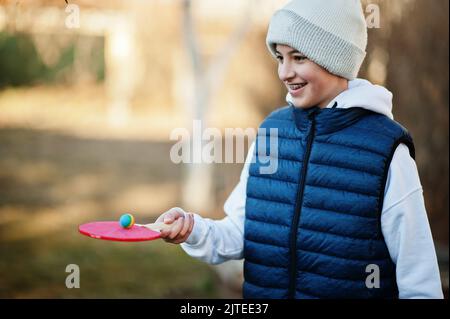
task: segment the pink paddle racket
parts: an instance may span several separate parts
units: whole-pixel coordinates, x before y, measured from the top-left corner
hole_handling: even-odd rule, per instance
[[[160,231],[165,228],[171,226],[163,223],[155,223],[143,225],[139,224],[134,224],[134,222],[126,228],[119,222],[115,221],[101,221],[99,222],[92,222],[80,225],[79,228],[79,232],[84,235],[97,239],[114,241],[131,242],[148,241],[160,238]]]

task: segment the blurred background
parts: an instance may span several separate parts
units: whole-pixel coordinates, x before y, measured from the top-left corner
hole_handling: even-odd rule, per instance
[[[288,1],[281,0],[229,0],[225,2],[202,0],[158,0],[36,1],[0,0],[0,298],[241,298],[241,262],[229,262],[219,266],[210,266],[188,257],[179,246],[158,241],[130,244],[99,241],[78,235],[77,224],[95,220],[116,220],[123,212],[133,213],[139,223],[149,223],[174,205],[210,218],[222,219],[224,202],[238,181],[243,163],[200,165],[174,164],[170,159],[170,149],[176,143],[168,138],[173,129],[183,127],[192,130],[192,119],[202,119],[203,127],[230,128],[257,128],[262,119],[273,110],[284,105],[285,90],[277,77],[276,64],[265,47],[265,37],[271,14]],[[365,9],[370,4],[378,4],[380,28],[369,28],[368,54],[359,76],[386,87],[394,93],[394,117],[409,129],[415,141],[418,165],[429,219],[439,259],[443,287],[448,297],[449,159],[449,67],[449,2],[445,0],[379,0],[362,2]],[[66,289],[67,264],[78,264],[81,271],[81,289]]]

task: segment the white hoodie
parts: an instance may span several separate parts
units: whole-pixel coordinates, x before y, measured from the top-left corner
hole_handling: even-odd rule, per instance
[[[423,192],[415,161],[410,156],[408,148],[405,144],[400,144],[396,150],[391,162],[386,182],[385,195],[381,218],[382,231],[391,257],[396,266],[396,275],[400,299],[423,298],[439,299],[443,298],[440,276],[435,249],[424,203]],[[243,259],[244,229],[246,194],[246,187],[250,162],[252,158],[254,143],[250,147],[239,182],[223,206],[227,216],[221,220],[214,220],[203,218],[199,215],[195,214],[193,230],[186,242],[180,246],[191,256],[211,264],[218,264],[231,259]],[[392,119],[392,93],[382,86],[374,85],[364,79],[356,79],[349,82],[349,88],[330,102],[327,108],[332,108],[337,101],[337,108],[361,107],[387,116]],[[292,97],[288,94],[286,99],[288,103],[292,104]]]

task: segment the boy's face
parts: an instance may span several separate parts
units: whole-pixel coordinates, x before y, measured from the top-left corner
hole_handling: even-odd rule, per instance
[[[308,59],[302,54],[289,46],[276,44],[276,52],[278,63],[278,74],[280,79],[286,86],[293,99],[293,102],[296,107],[307,108],[318,106],[322,108],[326,107],[338,94],[347,89],[348,82],[347,80],[332,74],[320,66]]]

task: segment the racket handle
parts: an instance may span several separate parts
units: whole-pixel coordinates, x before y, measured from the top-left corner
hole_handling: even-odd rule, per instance
[[[170,224],[166,224],[162,222],[158,222],[160,223],[153,223],[142,225],[138,225],[144,227],[145,227],[151,230],[159,232],[162,230],[167,229],[165,228],[170,228],[171,226]]]

